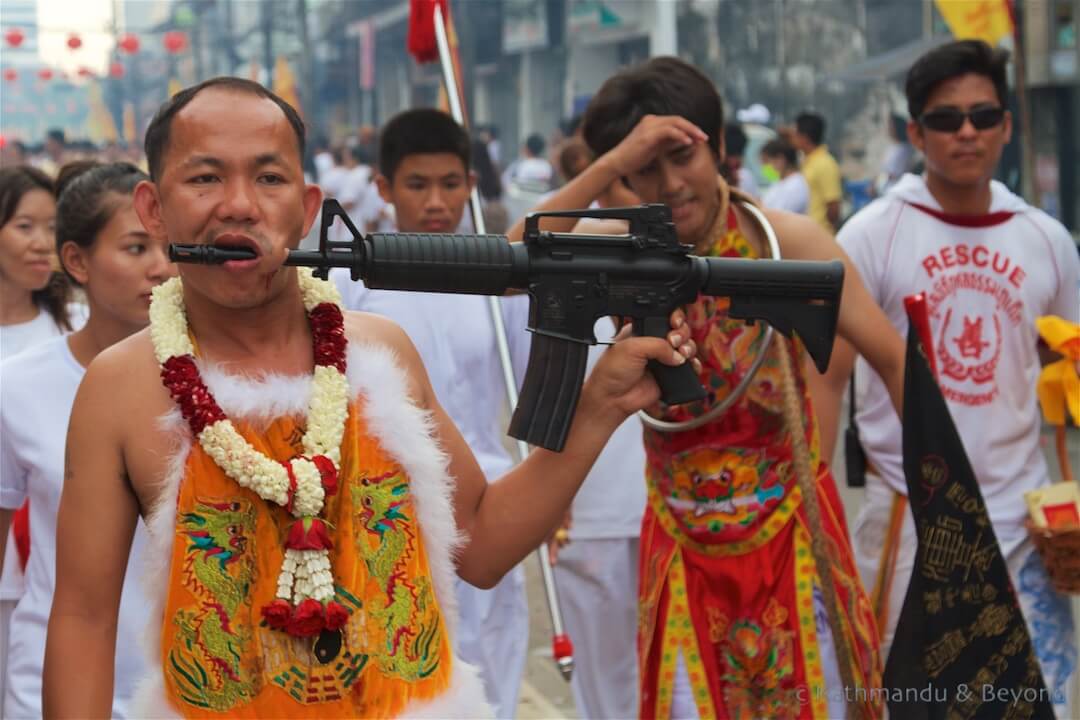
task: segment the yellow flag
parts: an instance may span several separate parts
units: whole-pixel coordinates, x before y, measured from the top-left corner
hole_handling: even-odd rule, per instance
[[[1013,34],[1014,26],[1012,15],[1008,4],[1009,0],[934,0],[938,9],[953,35],[957,39],[980,39],[993,46],[998,44],[1002,39]]]
[[[273,92],[292,106],[302,117],[303,115],[294,76],[289,65],[284,56],[279,55],[276,60],[274,68],[273,87]]]
[[[87,132],[89,139],[96,143],[116,142],[118,135],[114,119],[104,101],[100,82],[93,82],[88,87],[88,105],[89,111],[87,125]]]
[[[123,132],[124,140],[130,145],[135,145],[137,141],[136,134],[136,125],[135,110],[133,104],[129,102],[124,104],[123,113]]]
[[[167,90],[169,98],[171,98],[181,91],[183,87],[179,80],[175,78],[170,78],[168,82],[168,90]]]

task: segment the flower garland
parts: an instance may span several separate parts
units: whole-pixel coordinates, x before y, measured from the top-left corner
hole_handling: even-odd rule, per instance
[[[269,627],[300,637],[316,636],[323,630],[338,631],[348,619],[349,612],[336,601],[329,552],[333,545],[324,519],[320,517],[326,498],[337,492],[341,445],[348,408],[344,322],[337,288],[302,271],[298,273],[302,297],[312,329],[315,365],[306,431],[302,439],[305,454],[280,463],[258,451],[240,435],[207,388],[195,362],[195,351],[188,332],[181,280],[176,277],[153,289],[150,311],[150,333],[163,381],[204,451],[231,479],[268,501],[283,506],[296,518],[289,529],[275,600],[260,610]]]

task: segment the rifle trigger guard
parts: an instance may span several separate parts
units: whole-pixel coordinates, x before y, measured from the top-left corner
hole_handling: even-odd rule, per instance
[[[775,333],[774,327],[766,325],[765,333],[759,350],[748,371],[732,391],[720,402],[701,415],[686,421],[680,422],[665,421],[654,417],[643,410],[637,414],[645,426],[656,431],[669,433],[693,430],[711,422],[727,411],[748,389],[750,384],[764,362]],[[768,242],[771,258],[778,261],[782,257],[777,237],[771,225],[760,210],[754,205],[746,201],[740,201],[741,206],[754,218],[764,233]]]

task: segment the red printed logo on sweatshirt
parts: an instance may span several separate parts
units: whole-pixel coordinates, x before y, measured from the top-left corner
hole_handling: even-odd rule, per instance
[[[992,340],[984,340],[984,318],[980,316],[972,317],[964,315],[959,323],[954,323],[952,309],[947,309],[940,329],[936,350],[942,374],[959,381],[970,379],[976,383],[983,384],[993,381],[1002,346],[1001,327],[997,315],[992,316]]]
[[[995,377],[1003,346],[1003,327],[1017,328],[1023,323],[1023,301],[1019,292],[1026,278],[1026,272],[1009,254],[982,244],[946,244],[919,262],[931,284],[927,289],[928,310],[936,331],[934,351],[938,361],[942,391],[948,400],[969,406],[979,406],[991,404],[1000,393]]]

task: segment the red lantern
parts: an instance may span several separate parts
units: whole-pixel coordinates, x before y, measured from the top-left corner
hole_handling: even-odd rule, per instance
[[[5,40],[12,48],[18,48],[22,43],[25,37],[22,31],[18,27],[13,27],[5,33]]]
[[[138,52],[140,45],[139,39],[136,35],[129,33],[125,33],[117,43],[121,50],[128,54],[134,54]]]
[[[73,33],[68,36],[66,43],[70,50],[78,50],[82,46],[83,42],[77,34]]]
[[[12,68],[8,68],[10,69],[5,69],[3,73],[4,79],[10,82],[14,82],[18,80],[18,71]]]
[[[43,68],[38,71],[37,75],[40,79],[47,82],[53,78],[53,73],[52,69],[48,68]]]
[[[125,69],[123,64],[118,62],[112,62],[109,68],[109,75],[114,78],[120,78],[124,77],[125,73]]]
[[[177,54],[183,51],[187,46],[188,41],[187,36],[184,32],[178,31],[170,31],[164,34],[163,40],[165,49],[172,54]]]
[[[93,76],[94,74],[92,70],[85,66],[81,66],[78,70],[78,76],[84,78],[88,78]]]

